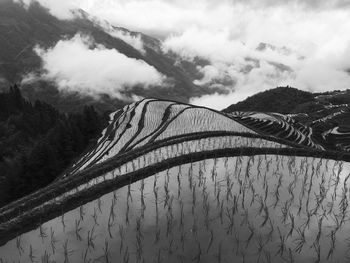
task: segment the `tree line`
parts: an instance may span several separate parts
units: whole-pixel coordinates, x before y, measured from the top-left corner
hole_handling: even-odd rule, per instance
[[[108,122],[108,115],[98,113],[93,106],[85,106],[81,113],[68,114],[59,112],[53,107],[45,102],[39,101],[32,103],[26,100],[22,95],[18,86],[14,85],[6,92],[0,93],[0,206],[22,197],[34,191],[47,185],[53,181],[66,169],[82,154],[84,150],[93,145]]]

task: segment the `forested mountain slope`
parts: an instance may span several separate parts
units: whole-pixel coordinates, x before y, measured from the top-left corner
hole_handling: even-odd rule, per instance
[[[60,173],[62,173],[88,146],[92,146],[94,141],[108,122],[103,116],[98,114],[93,107],[86,106],[81,113],[71,114],[62,114],[50,105],[40,101],[37,101],[33,104],[23,98],[19,89],[17,86],[12,86],[8,92],[0,93],[0,206],[4,205],[18,198],[22,197],[47,185],[56,179]]]
[[[243,111],[271,112],[274,112],[286,114],[291,113],[300,105],[306,103],[311,103],[316,101],[313,94],[308,92],[302,91],[294,88],[288,87],[279,87],[277,88],[258,93],[250,97],[245,100],[232,105],[225,109],[224,112]]]

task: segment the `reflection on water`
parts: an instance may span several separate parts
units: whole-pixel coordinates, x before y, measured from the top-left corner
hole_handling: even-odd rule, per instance
[[[218,262],[311,262],[316,261],[343,262],[347,259],[349,236],[348,193],[350,164],[311,158],[278,156],[256,156],[213,159],[172,168],[109,194],[44,224],[39,228],[21,236],[0,248],[0,258],[5,262],[19,261],[23,262]]]

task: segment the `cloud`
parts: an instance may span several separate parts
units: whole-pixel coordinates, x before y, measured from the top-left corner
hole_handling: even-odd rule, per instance
[[[288,85],[291,81],[291,74],[287,71],[282,71],[276,70],[275,66],[265,61],[261,61],[259,67],[255,67],[251,69],[248,73],[244,73],[237,70],[234,66],[228,67],[228,71],[235,80],[235,85],[229,94],[221,94],[207,95],[197,98],[192,98],[190,102],[193,104],[198,105],[210,107],[216,109],[221,110],[227,107],[232,104],[243,100],[249,96],[253,95],[257,92],[273,88],[279,86]]]
[[[192,60],[197,56],[212,60],[224,62],[231,62],[242,57],[241,55],[247,54],[248,50],[244,43],[237,41],[232,41],[230,38],[230,33],[228,28],[216,31],[204,30],[197,27],[186,29],[183,34],[171,35],[164,41],[163,48],[165,52],[170,51],[176,52],[185,59]]]
[[[350,67],[350,36],[345,32],[350,32],[349,10],[333,10],[313,11],[302,9],[288,9],[281,6],[255,10],[242,5],[235,7],[239,9],[238,16],[231,18],[232,23],[226,27],[202,27],[198,25],[186,29],[182,32],[170,34],[164,42],[164,50],[178,53],[183,59],[192,60],[198,56],[209,60],[210,64],[198,69],[205,75],[202,79],[196,80],[195,84],[203,85],[212,83],[213,87],[217,86],[217,82],[221,80],[226,83],[229,76],[232,80],[232,84],[225,86],[231,90],[229,95],[221,95],[205,96],[201,98],[194,98],[190,101],[195,104],[210,106],[217,109],[222,109],[249,96],[261,91],[284,85],[290,85],[307,91],[326,91],[338,89],[342,90],[350,88],[350,75],[347,71]]]
[[[156,69],[143,61],[127,57],[114,49],[106,49],[104,46],[97,44],[89,37],[78,34],[71,39],[59,40],[53,48],[45,49],[39,46],[35,46],[35,51],[42,59],[44,73],[39,76],[39,78],[55,82],[58,87],[61,91],[77,92],[93,96],[97,96],[101,94],[108,94],[113,97],[124,99],[121,93],[125,88],[141,85],[146,88],[155,85],[161,85],[164,78]],[[28,82],[38,77],[32,74],[27,76],[23,82]]]
[[[117,24],[142,29],[146,29],[165,32],[174,30],[177,25],[181,27],[192,25],[200,20],[204,14],[223,6],[231,7],[239,4],[252,8],[262,8],[271,7],[290,6],[315,10],[349,8],[350,4],[349,0],[223,0],[219,1],[215,0],[203,0],[199,1],[189,0],[59,0],[13,0],[16,2],[21,2],[28,6],[33,2],[38,2],[43,6],[49,9],[51,14],[61,19],[71,19],[75,16],[71,13],[71,9],[82,8],[92,14],[96,14]],[[202,19],[201,23],[205,22]]]
[[[238,29],[244,30],[246,23],[251,21],[245,18],[248,9],[254,13],[262,15],[268,9],[278,13],[278,9],[284,9],[292,13],[297,10],[314,12],[329,11],[340,9],[349,8],[350,4],[349,0],[219,0],[203,0],[199,1],[193,0],[81,0],[79,4],[81,8],[92,14],[105,19],[114,24],[143,32],[153,33],[157,35],[167,36],[169,33],[182,32],[188,28],[193,26],[197,26],[208,29],[239,26]],[[271,16],[267,19],[273,19],[274,15]]]
[[[127,43],[139,51],[144,54],[145,52],[144,45],[140,34],[134,35],[130,34],[129,32],[114,28],[109,28],[106,32],[112,36],[120,39]]]
[[[142,40],[141,35],[140,33],[133,33],[121,28],[116,27],[111,25],[108,21],[99,19],[91,16],[89,19],[99,26],[107,33],[113,37],[117,38],[122,40],[133,47],[139,51],[143,54],[145,54],[144,44]]]
[[[49,10],[50,14],[60,19],[67,20],[75,18],[75,14],[72,10],[79,8],[79,0],[58,0],[60,1],[54,0],[13,0],[14,2],[18,2],[23,4],[25,7],[29,7],[33,2],[37,2],[41,4],[41,5]]]
[[[257,6],[261,7],[272,6],[288,5],[292,4],[298,6],[309,8],[317,9],[332,8],[341,8],[350,6],[350,4],[348,0],[235,0],[236,2],[240,2],[249,5]]]
[[[53,0],[38,0],[52,12],[62,17],[71,7],[73,3],[97,18],[106,20],[113,25],[158,36],[163,40],[163,50],[175,52],[184,59],[192,60],[198,56],[207,59],[210,63],[197,69],[203,74],[203,78],[195,80],[195,84],[212,87],[223,86],[230,95],[217,95],[191,99],[195,103],[210,105],[220,109],[257,92],[283,85],[290,85],[300,89],[312,91],[321,91],[350,88],[350,80],[347,71],[350,67],[350,19],[350,2],[346,0],[203,0],[68,0],[59,1]],[[109,27],[106,32],[123,40],[143,52],[143,43],[139,35],[128,34],[123,31],[114,31]]]

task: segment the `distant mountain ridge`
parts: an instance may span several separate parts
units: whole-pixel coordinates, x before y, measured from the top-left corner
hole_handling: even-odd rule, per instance
[[[242,101],[232,105],[227,108],[223,110],[224,112],[241,111],[251,111],[272,112],[276,112],[286,114],[294,112],[294,110],[298,110],[297,107],[305,103],[309,103],[316,102],[315,96],[309,92],[299,90],[295,88],[287,87],[277,87],[277,88],[258,93]]]

